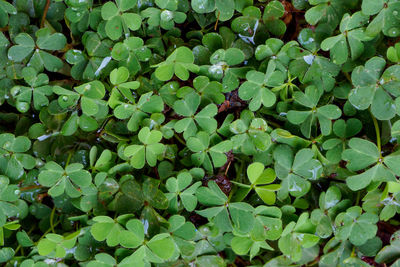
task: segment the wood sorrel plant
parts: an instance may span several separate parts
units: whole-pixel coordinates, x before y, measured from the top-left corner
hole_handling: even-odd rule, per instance
[[[400,0],[12,0],[0,0],[0,264],[7,267],[76,266],[88,267],[111,266],[195,266],[199,267],[276,266],[400,266],[400,152],[398,144],[400,135]]]

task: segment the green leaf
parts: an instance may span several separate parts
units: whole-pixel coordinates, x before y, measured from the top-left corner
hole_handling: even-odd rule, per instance
[[[26,58],[29,54],[33,51],[35,44],[31,36],[25,33],[21,33],[15,37],[15,42],[17,45],[11,47],[8,51],[8,57],[12,60],[16,62],[19,62]]]

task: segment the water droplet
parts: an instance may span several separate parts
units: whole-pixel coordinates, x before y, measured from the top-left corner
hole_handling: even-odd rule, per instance
[[[168,10],[163,10],[165,11],[162,11],[160,16],[161,20],[166,21],[171,21],[173,18],[173,14],[172,12]]]
[[[68,99],[68,97],[67,96],[63,96],[62,99],[65,103]]]
[[[398,36],[400,31],[399,32],[399,28],[393,27],[394,28],[390,28],[388,31],[388,36],[391,37],[396,37]]]
[[[27,111],[29,108],[29,104],[25,102],[18,102],[16,106],[19,111],[23,113]]]
[[[12,96],[15,97],[20,91],[20,87],[18,86],[16,86],[12,88],[11,91],[10,90]]]
[[[307,56],[303,56],[303,60],[308,64],[311,65],[313,62],[315,58],[315,56],[313,55],[305,55]]]
[[[12,142],[8,141],[3,144],[3,148],[7,148],[6,149],[11,147],[11,143]]]

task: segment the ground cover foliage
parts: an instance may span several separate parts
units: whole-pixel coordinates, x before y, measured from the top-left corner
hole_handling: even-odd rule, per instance
[[[5,266],[39,267],[44,266],[200,266],[214,267],[225,266],[400,266],[400,151],[398,145],[400,131],[400,0],[116,0],[0,0],[0,262]]]

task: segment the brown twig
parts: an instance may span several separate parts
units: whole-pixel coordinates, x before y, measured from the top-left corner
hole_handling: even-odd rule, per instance
[[[25,187],[18,189],[21,191],[25,191],[35,189],[43,188],[43,186],[39,185],[32,185],[30,186]]]
[[[218,24],[220,15],[220,12],[218,12],[218,13],[215,25],[214,26],[214,31],[218,30],[217,29]]]
[[[46,4],[44,9],[43,12],[43,13],[41,21],[40,28],[43,28],[44,26],[45,21],[47,14],[50,4],[50,0],[46,0]]]

